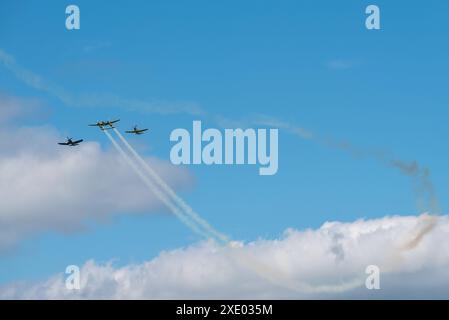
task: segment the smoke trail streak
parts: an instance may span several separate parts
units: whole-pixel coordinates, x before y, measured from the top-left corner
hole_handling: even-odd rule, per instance
[[[420,220],[417,229],[418,229],[414,237],[401,247],[401,251],[406,251],[411,250],[417,247],[424,237],[427,234],[433,230],[436,226],[438,221],[438,217],[436,216],[424,215],[423,216]]]
[[[230,240],[227,237],[216,230],[206,221],[202,218],[180,197],[173,190],[151,167],[137,152],[127,141],[121,134],[118,130],[114,128],[113,130],[128,149],[147,172],[154,180],[159,186],[188,216],[196,222],[202,227],[215,239],[220,242],[224,244]]]
[[[163,115],[184,114],[188,114],[194,116],[198,116],[205,115],[205,111],[194,103],[184,102],[169,102],[154,100],[144,100],[124,98],[113,94],[98,93],[80,94],[75,94],[45,79],[39,75],[25,68],[16,62],[15,58],[0,48],[0,66],[3,66],[10,71],[16,78],[32,88],[42,91],[56,98],[66,105],[74,107],[115,107],[113,108],[123,107],[129,110],[138,110],[151,113],[155,113]]]
[[[427,199],[428,204],[425,210],[431,213],[440,214],[441,212],[435,192],[433,184],[430,178],[430,172],[428,168],[422,167],[415,161],[408,163],[395,159],[386,160],[388,164],[395,168],[399,169],[402,173],[414,179],[417,186],[417,190],[418,196],[423,198],[424,202]]]
[[[274,268],[258,259],[249,252],[244,252],[241,247],[235,247],[233,243],[229,243],[229,247],[231,250],[229,254],[230,258],[237,262],[242,266],[247,268],[255,272],[260,277],[275,285],[300,293],[337,293],[356,288],[362,286],[365,281],[365,277],[362,273],[362,275],[351,280],[335,284],[315,285],[311,285],[305,282],[294,280],[281,270]]]
[[[423,202],[423,211],[436,215],[440,214],[441,212],[433,184],[430,178],[430,169],[422,167],[415,161],[411,162],[406,162],[395,158],[385,152],[364,149],[357,147],[346,141],[338,141],[334,139],[325,139],[303,128],[266,116],[262,115],[254,122],[261,125],[274,126],[283,129],[305,140],[311,140],[323,145],[343,151],[348,153],[355,157],[366,157],[374,159],[387,166],[397,169],[403,174],[412,178],[416,186],[418,211],[421,202]],[[437,216],[426,216],[421,219],[416,236],[411,240],[400,248],[400,251],[410,250],[418,246],[426,234],[432,231],[436,225],[437,221]]]
[[[142,180],[144,183],[150,190],[153,193],[175,214],[178,219],[182,222],[190,229],[197,234],[203,237],[207,238],[207,234],[206,234],[201,230],[193,223],[159,190],[139,169],[129,156],[125,152],[120,146],[108,132],[104,130],[105,135],[107,136],[113,145],[116,149],[121,155],[128,164]]]
[[[330,138],[323,138],[308,130],[277,119],[266,116],[260,115],[254,123],[261,125],[272,126],[281,128],[305,140],[311,140],[328,147],[341,150],[350,154],[355,157],[361,157],[372,158],[387,166],[397,169],[403,174],[408,176],[414,179],[417,186],[418,197],[422,197],[427,200],[426,210],[430,213],[439,214],[440,210],[434,188],[430,178],[430,169],[422,167],[415,161],[411,162],[406,162],[395,158],[383,151],[375,150],[370,150],[357,147],[346,141],[340,141]]]

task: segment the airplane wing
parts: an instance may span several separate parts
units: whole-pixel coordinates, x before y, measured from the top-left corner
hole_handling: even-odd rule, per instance
[[[81,140],[73,141],[73,144],[78,144],[84,141],[82,140],[84,139],[79,139]]]
[[[87,126],[100,126],[97,124],[90,124]]]
[[[116,119],[118,120],[110,121],[108,122],[111,124],[113,124],[120,121],[120,119]]]
[[[141,129],[136,131],[139,133],[142,133],[148,130],[149,129]]]
[[[67,146],[69,144],[67,143],[58,143],[59,145],[63,145]]]
[[[125,133],[134,133],[134,131],[125,131]]]

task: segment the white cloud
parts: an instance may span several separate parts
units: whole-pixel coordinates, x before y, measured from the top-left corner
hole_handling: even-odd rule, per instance
[[[335,59],[328,62],[327,63],[327,67],[334,70],[346,70],[351,68],[358,64],[357,63],[353,61],[349,60],[337,59]]]
[[[75,148],[63,147],[55,144],[63,139],[54,129],[47,127],[31,127],[29,128],[4,128],[0,132],[0,249],[9,248],[25,237],[44,231],[72,232],[84,227],[90,221],[108,219],[115,214],[145,213],[162,207],[160,201],[147,190],[140,180],[115,151],[103,151],[97,142],[86,142]],[[186,171],[153,158],[149,160],[161,176],[176,188],[188,184],[192,177]]]
[[[30,115],[36,112],[40,107],[40,102],[36,99],[28,99],[15,97],[4,94],[0,92],[0,124],[2,124],[12,120],[17,117],[22,116]]]
[[[434,228],[420,238],[420,233],[429,219],[424,215],[417,217],[389,217],[373,220],[361,220],[350,223],[331,222],[316,230],[287,230],[279,240],[259,240],[247,244],[237,243],[228,247],[220,247],[211,242],[205,242],[186,248],[162,253],[157,257],[144,263],[117,268],[110,264],[98,264],[93,261],[87,261],[81,269],[81,290],[70,291],[65,288],[64,274],[60,274],[35,284],[15,283],[0,288],[0,298],[36,298],[43,299],[66,298],[154,298],[158,299],[173,298],[187,299],[210,298],[445,298],[449,297],[449,253],[447,241],[449,234],[449,216],[439,217]],[[364,287],[366,265],[377,264],[381,271],[381,290],[370,291]],[[421,240],[412,248],[404,249],[404,245],[418,238]],[[290,286],[283,286],[281,279],[287,280]],[[277,279],[272,278],[269,273],[278,275]]]
[[[102,41],[94,43],[85,46],[83,47],[83,51],[86,53],[91,53],[98,50],[108,48],[112,46],[112,43],[107,41]]]

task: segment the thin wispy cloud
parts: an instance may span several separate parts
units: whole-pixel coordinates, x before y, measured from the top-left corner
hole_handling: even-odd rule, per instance
[[[37,114],[41,114],[42,110],[42,106],[41,102],[37,99],[33,98],[25,98],[17,97],[5,94],[0,91],[0,123],[4,123],[9,122],[20,117],[29,116],[34,116]]]
[[[86,53],[91,53],[99,50],[108,48],[112,47],[112,43],[111,42],[103,41],[101,42],[100,42],[89,44],[83,47],[83,51]]]
[[[32,88],[45,92],[61,101],[64,105],[75,107],[94,107],[123,108],[131,111],[135,111],[165,115],[176,114],[187,114],[197,116],[205,114],[199,105],[194,102],[170,102],[156,99],[148,100],[144,100],[122,97],[118,95],[109,93],[86,93],[76,94],[68,90],[45,79],[41,76],[29,70],[18,64],[13,56],[0,49],[0,63],[7,69],[11,71],[16,78]]]
[[[338,59],[333,59],[335,60],[331,60],[326,63],[326,67],[333,70],[347,70],[352,68],[358,65],[358,63],[357,62],[352,60]]]

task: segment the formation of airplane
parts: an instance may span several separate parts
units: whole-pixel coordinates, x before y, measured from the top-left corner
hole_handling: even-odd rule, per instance
[[[138,129],[137,125],[135,126],[134,126],[133,130],[129,131],[126,131],[126,133],[129,133],[138,135],[142,134],[146,131],[148,131],[148,129]]]
[[[98,121],[94,124],[90,124],[87,126],[95,126],[101,129],[102,130],[114,129],[115,128],[114,124],[120,121],[120,119],[115,119],[117,120],[99,121]],[[73,139],[67,137],[67,141],[65,142],[61,142],[57,143],[60,145],[69,146],[76,146],[83,142],[83,139],[73,141]],[[128,133],[133,134],[140,135],[149,130],[150,129],[139,129],[136,124],[132,130],[125,132]]]
[[[67,141],[66,142],[62,142],[58,143],[59,145],[70,146],[72,147],[75,146],[79,145],[82,141],[83,143],[83,139],[78,140],[74,141],[70,138],[67,137]]]
[[[114,123],[116,123],[120,121],[120,119],[116,119],[118,120],[108,121],[97,121],[97,123],[93,124],[89,124],[89,126],[96,126],[98,127],[102,130],[111,129],[115,128],[114,125]]]

